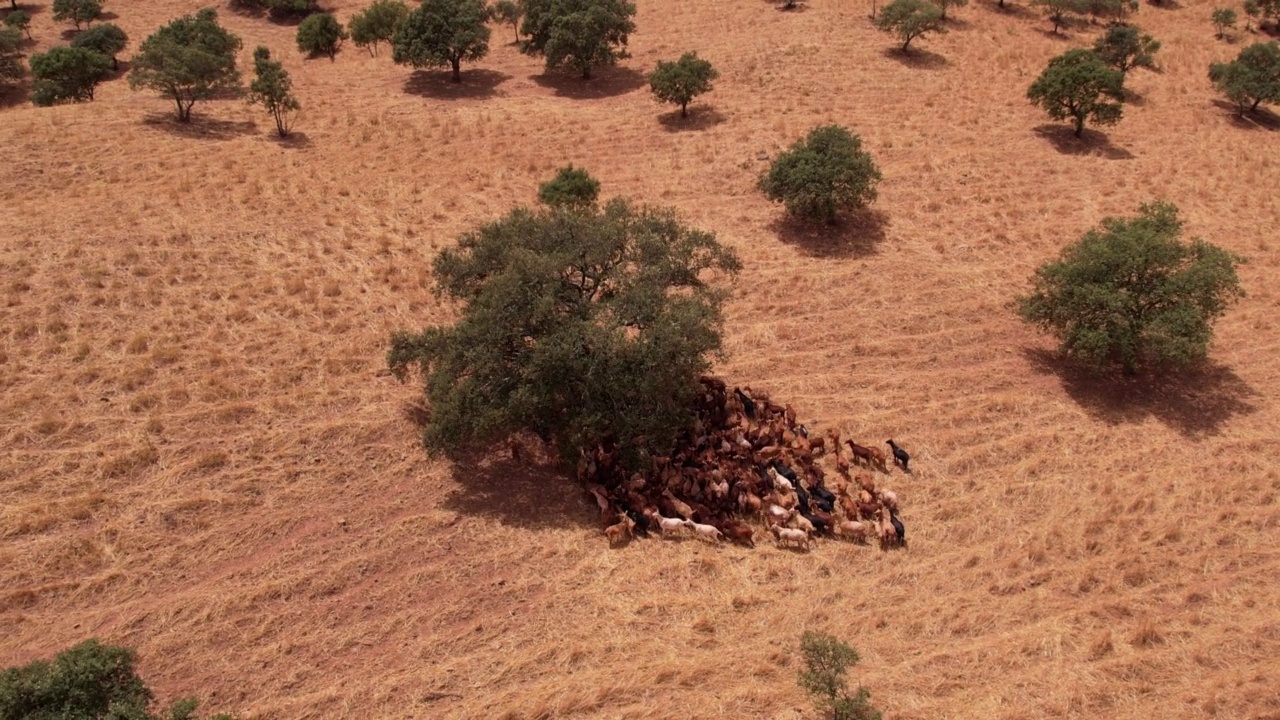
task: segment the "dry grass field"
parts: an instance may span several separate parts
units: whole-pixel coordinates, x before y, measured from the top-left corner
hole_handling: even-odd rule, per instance
[[[830,631],[862,652],[853,674],[891,719],[1280,718],[1280,240],[1280,134],[1273,123],[1235,122],[1210,88],[1205,69],[1259,36],[1215,41],[1206,0],[1166,10],[1144,4],[1135,21],[1162,41],[1161,72],[1133,71],[1134,102],[1119,125],[1077,143],[1023,98],[1049,57],[1098,36],[1098,25],[1056,36],[1019,2],[1005,14],[978,0],[905,62],[855,0],[814,0],[787,14],[760,0],[732,4],[641,0],[630,60],[588,82],[552,75],[509,45],[511,28],[495,27],[491,57],[465,68],[461,88],[348,47],[333,61],[300,57],[290,27],[220,9],[222,21],[244,39],[243,66],[258,43],[283,57],[304,107],[293,142],[276,142],[269,117],[235,99],[197,104],[189,128],[172,123],[167,101],[112,79],[92,103],[38,109],[11,93],[0,100],[6,141],[0,273],[0,665],[30,662],[92,636],[138,648],[142,673],[165,701],[190,693],[249,718],[812,718],[794,679],[801,631]],[[875,445],[892,436],[913,453],[914,474],[895,471],[883,481],[903,498],[909,550],[824,542],[810,554],[650,540],[608,550],[591,505],[568,477],[495,455],[456,465],[425,457],[404,409],[419,393],[382,373],[388,332],[449,319],[430,291],[430,257],[465,230],[534,199],[537,185],[569,161],[589,168],[609,194],[672,206],[740,251],[746,265],[729,308],[722,376],[792,403],[804,419]],[[1130,214],[1153,198],[1177,203],[1190,232],[1242,254],[1246,297],[1219,324],[1209,369],[1181,380],[1102,382],[1064,366],[1007,308],[1034,268],[1107,215]],[[861,135],[885,174],[875,217],[833,239],[796,230],[753,187],[767,160],[816,124],[838,121]],[[643,73],[693,48],[723,71],[685,125],[651,99]],[[109,0],[133,44],[200,1]],[[64,29],[39,0],[32,28],[41,51]],[[329,0],[344,22],[364,2]]]

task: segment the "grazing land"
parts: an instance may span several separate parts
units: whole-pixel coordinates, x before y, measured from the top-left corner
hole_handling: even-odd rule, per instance
[[[276,141],[269,116],[235,98],[196,104],[192,124],[175,124],[169,102],[110,79],[89,103],[36,109],[18,92],[0,98],[7,143],[0,251],[0,657],[7,666],[51,655],[90,636],[139,649],[140,672],[165,700],[196,693],[210,708],[258,718],[796,718],[812,716],[796,680],[801,632],[826,631],[855,646],[864,660],[852,672],[890,719],[1280,718],[1280,239],[1280,121],[1268,114],[1241,119],[1211,88],[1206,69],[1264,35],[1216,40],[1208,1],[1186,0],[1170,10],[1144,4],[1133,20],[1162,42],[1158,71],[1132,70],[1124,120],[1078,141],[1024,98],[1050,57],[1096,39],[1100,24],[1051,34],[1048,22],[1016,1],[1006,13],[983,1],[950,12],[949,33],[920,39],[905,56],[853,0],[811,0],[786,13],[765,2],[711,3],[642,0],[628,60],[586,82],[516,52],[510,26],[494,26],[490,57],[464,66],[460,86],[445,71],[415,72],[347,44],[334,61],[297,54],[293,26],[218,8],[221,22],[243,38],[242,69],[259,43],[285,62],[303,107],[293,140]],[[602,194],[673,206],[743,256],[717,374],[794,405],[803,421],[879,447],[891,436],[912,453],[911,469],[880,480],[900,496],[910,549],[893,552],[828,540],[809,553],[648,539],[609,550],[590,501],[566,474],[496,451],[458,465],[424,456],[405,408],[421,394],[384,373],[388,333],[451,318],[431,291],[430,258],[466,230],[535,199],[537,186],[570,161],[603,181]],[[1034,269],[1107,215],[1129,215],[1156,198],[1179,206],[1188,231],[1248,258],[1240,277],[1249,295],[1220,321],[1207,369],[1175,378],[1102,381],[1064,365],[1008,306]],[[859,134],[884,175],[874,213],[824,234],[790,224],[754,187],[768,160],[816,125],[839,122]],[[692,102],[688,120],[651,98],[644,74],[692,49],[721,71],[715,90]],[[197,0],[108,1],[131,40],[120,64],[161,24],[202,6]],[[32,14],[33,51],[48,50],[65,30],[42,0]],[[365,2],[328,1],[344,23]]]

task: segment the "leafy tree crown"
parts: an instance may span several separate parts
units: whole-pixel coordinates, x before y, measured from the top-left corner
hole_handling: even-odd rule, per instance
[[[30,37],[29,29],[31,21],[31,17],[26,11],[20,10],[13,10],[4,19],[4,26],[7,28],[12,28],[26,34]]]
[[[219,26],[215,9],[205,8],[194,14],[175,19],[145,40],[131,61],[129,84],[132,89],[153,89],[170,97],[177,104],[179,121],[189,121],[191,107],[196,101],[208,98],[223,90],[239,88],[240,75],[236,67],[236,54],[241,47],[241,39]]]
[[[928,0],[895,0],[881,10],[875,21],[876,26],[883,31],[894,34],[902,43],[902,51],[908,50],[911,41],[929,32],[946,33],[943,23],[943,9]]]
[[[719,77],[719,73],[714,69],[709,61],[699,58],[696,52],[687,52],[677,61],[659,61],[655,70],[649,77],[652,94],[660,101],[680,105],[682,116],[687,116],[687,105],[698,95],[708,92],[712,89],[712,82]]]
[[[1255,43],[1243,49],[1235,60],[1227,63],[1212,63],[1209,70],[1209,78],[1216,88],[1234,102],[1241,113],[1247,109],[1255,109],[1262,103],[1280,102],[1280,44],[1270,43]]]
[[[22,60],[21,46],[22,42],[22,33],[18,28],[12,27],[0,28],[0,86],[19,80],[25,75],[26,69]]]
[[[1075,134],[1080,137],[1087,119],[1101,125],[1116,124],[1122,116],[1121,100],[1123,96],[1123,74],[1107,65],[1095,52],[1083,49],[1074,49],[1052,59],[1040,77],[1030,86],[1027,96],[1033,103],[1042,107],[1055,120],[1071,119],[1075,125]]]
[[[578,70],[584,78],[589,78],[593,69],[598,66],[615,64],[618,59],[628,57],[626,50],[629,34],[635,31],[634,17],[636,12],[635,4],[626,0],[524,0],[524,18],[521,30],[527,37],[520,48],[527,54],[544,56],[547,69],[565,66]]]
[[[880,720],[882,714],[869,703],[870,693],[861,686],[853,697],[849,697],[846,675],[848,669],[859,662],[859,657],[854,648],[832,636],[807,630],[801,637],[801,657],[803,665],[798,675],[798,681],[801,687],[811,698],[820,711],[835,720]]]
[[[331,59],[335,58],[342,42],[350,36],[340,23],[331,13],[319,13],[310,15],[299,24],[296,37],[297,44],[300,51],[314,56],[319,55],[328,55]]]
[[[78,34],[71,43],[71,47],[80,47],[95,51],[111,59],[113,68],[117,67],[116,55],[122,51],[128,45],[128,37],[124,30],[116,25],[109,23],[101,23]]]
[[[480,60],[488,54],[490,31],[486,24],[488,9],[482,0],[423,0],[421,6],[409,14],[393,37],[393,62],[419,67],[451,67],[455,83],[461,81],[461,62]]]
[[[840,211],[859,209],[874,201],[877,194],[876,187],[882,176],[869,153],[862,150],[860,138],[839,125],[817,127],[776,159],[759,181],[759,187],[770,200],[784,203],[789,212],[805,219],[834,221]]]
[[[585,169],[576,168],[571,164],[557,170],[556,176],[539,187],[538,200],[545,205],[551,207],[574,209],[585,209],[595,206],[600,191],[600,182],[591,176]]]
[[[90,23],[102,14],[101,0],[53,0],[51,7],[53,19],[57,21],[71,21],[78,30],[82,23]]]
[[[37,105],[47,106],[66,101],[80,102],[92,100],[96,86],[111,74],[111,62],[106,56],[89,49],[63,46],[51,48],[48,52],[34,55],[30,58],[32,78],[32,102]]]
[[[1137,67],[1155,68],[1154,55],[1160,48],[1161,44],[1149,35],[1142,34],[1137,27],[1130,25],[1113,24],[1109,26],[1105,34],[1096,40],[1093,50],[1104,62],[1123,73]]]
[[[292,93],[292,80],[280,62],[272,60],[269,49],[264,46],[258,46],[254,53],[254,65],[255,77],[248,88],[247,101],[251,104],[260,104],[273,117],[279,137],[286,137],[290,130],[290,114],[300,109],[300,103]]]
[[[382,42],[390,43],[396,31],[409,13],[408,7],[400,0],[377,0],[373,4],[351,18],[348,25],[352,41],[359,47],[368,47],[371,54],[376,55],[378,44]]]

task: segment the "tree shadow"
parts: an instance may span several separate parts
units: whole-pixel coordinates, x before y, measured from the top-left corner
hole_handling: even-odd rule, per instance
[[[882,50],[882,55],[909,67],[923,69],[937,69],[945,67],[950,64],[946,57],[930,51],[917,48],[904,51],[899,47],[895,47]]]
[[[486,453],[467,453],[453,457],[452,476],[459,487],[444,500],[443,508],[466,515],[490,518],[508,526],[536,530],[597,527],[598,519],[595,503],[586,501],[583,490],[562,470],[553,463],[514,460],[504,450]]]
[[[547,72],[532,78],[535,83],[553,91],[556,96],[574,99],[596,99],[619,96],[636,90],[648,84],[644,73],[631,68],[614,66],[597,69],[596,75],[589,79],[584,79],[578,74]]]
[[[119,19],[119,15],[113,12],[104,10],[100,14],[96,20],[96,21],[107,22],[113,21]]]
[[[406,80],[402,89],[407,93],[434,99],[448,100],[471,99],[486,99],[500,94],[496,87],[512,77],[504,73],[482,68],[462,70],[460,83],[452,82],[452,70],[437,71],[415,70]]]
[[[669,132],[677,132],[703,130],[719,124],[725,121],[725,117],[714,108],[704,107],[690,109],[688,117],[682,117],[679,110],[659,115],[659,122],[663,129]]]
[[[1047,124],[1034,127],[1034,132],[1049,142],[1059,153],[1071,155],[1097,156],[1113,160],[1132,159],[1136,156],[1127,150],[1113,145],[1105,134],[1086,128],[1080,138],[1075,137],[1073,130],[1069,126],[1054,124]]]
[[[280,137],[278,133],[273,129],[270,135],[271,140],[283,149],[292,149],[299,150],[311,147],[312,143],[310,139],[305,133],[297,131],[290,131],[288,135],[284,137]]]
[[[1152,417],[1188,437],[1204,437],[1218,434],[1223,424],[1234,417],[1255,412],[1258,406],[1251,400],[1260,395],[1230,368],[1214,363],[1165,375],[1113,376],[1075,362],[1052,350],[1025,348],[1023,352],[1035,370],[1043,374],[1053,374],[1059,378],[1066,393],[1090,415],[1112,426],[1136,423]]]
[[[1177,0],[1148,0],[1147,5],[1151,7],[1163,10],[1177,10],[1181,9],[1185,6]]]
[[[193,114],[192,119],[186,123],[179,122],[173,114],[164,114],[154,113],[146,116],[143,121],[144,125],[158,129],[176,136],[198,139],[221,141],[256,132],[258,127],[254,121],[231,121],[197,116]]]
[[[1266,108],[1260,106],[1258,110],[1247,111],[1242,115],[1238,113],[1235,104],[1222,100],[1212,100],[1215,106],[1229,113],[1229,121],[1238,128],[1249,130],[1262,130],[1275,131],[1280,129],[1280,116]]]
[[[28,101],[29,89],[29,82],[25,77],[22,81],[6,86],[0,86],[0,109],[16,107]]]
[[[1040,28],[1038,31],[1044,38],[1062,42],[1070,42],[1072,38],[1064,32],[1056,32],[1051,29]],[[1061,26],[1060,30],[1070,30],[1072,26],[1071,22]]]
[[[1147,104],[1147,99],[1145,95],[1127,87],[1123,88],[1124,99],[1124,103],[1138,107],[1145,107]]]
[[[801,13],[809,11],[808,4],[799,0],[794,0],[794,2],[788,3],[784,1],[776,5],[775,9],[780,12],[793,13]]]
[[[1024,5],[1016,3],[1012,0],[1007,0],[1003,6],[999,5],[998,0],[986,0],[982,3],[990,10],[1011,17],[1027,20],[1042,18],[1041,14],[1035,12]]]
[[[806,255],[825,258],[864,257],[878,253],[879,243],[884,240],[888,221],[887,213],[877,210],[867,208],[838,218],[836,222],[826,224],[806,221],[787,214],[771,222],[769,226],[781,242],[796,246]]]
[[[951,16],[942,21],[947,26],[948,30],[955,30],[960,31],[967,30],[972,28],[972,23],[965,19],[953,16]]]

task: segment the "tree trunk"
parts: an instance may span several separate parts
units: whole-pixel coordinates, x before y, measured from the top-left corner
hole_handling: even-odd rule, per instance
[[[682,118],[687,118],[687,103],[682,103],[681,106]]]
[[[452,66],[452,82],[457,83],[461,83],[460,66],[460,59],[455,58],[451,60]]]
[[[1084,126],[1084,118],[1080,117],[1077,117],[1074,122],[1075,122],[1075,129],[1074,136],[1081,139]]]
[[[901,49],[904,53],[908,51],[908,47],[910,42],[912,38],[908,37],[906,41],[903,44]]]
[[[519,28],[517,23],[513,23],[513,28],[515,32],[515,42],[519,44]]]
[[[1261,101],[1261,98],[1259,98],[1254,101],[1250,107],[1250,111],[1256,111]]]

